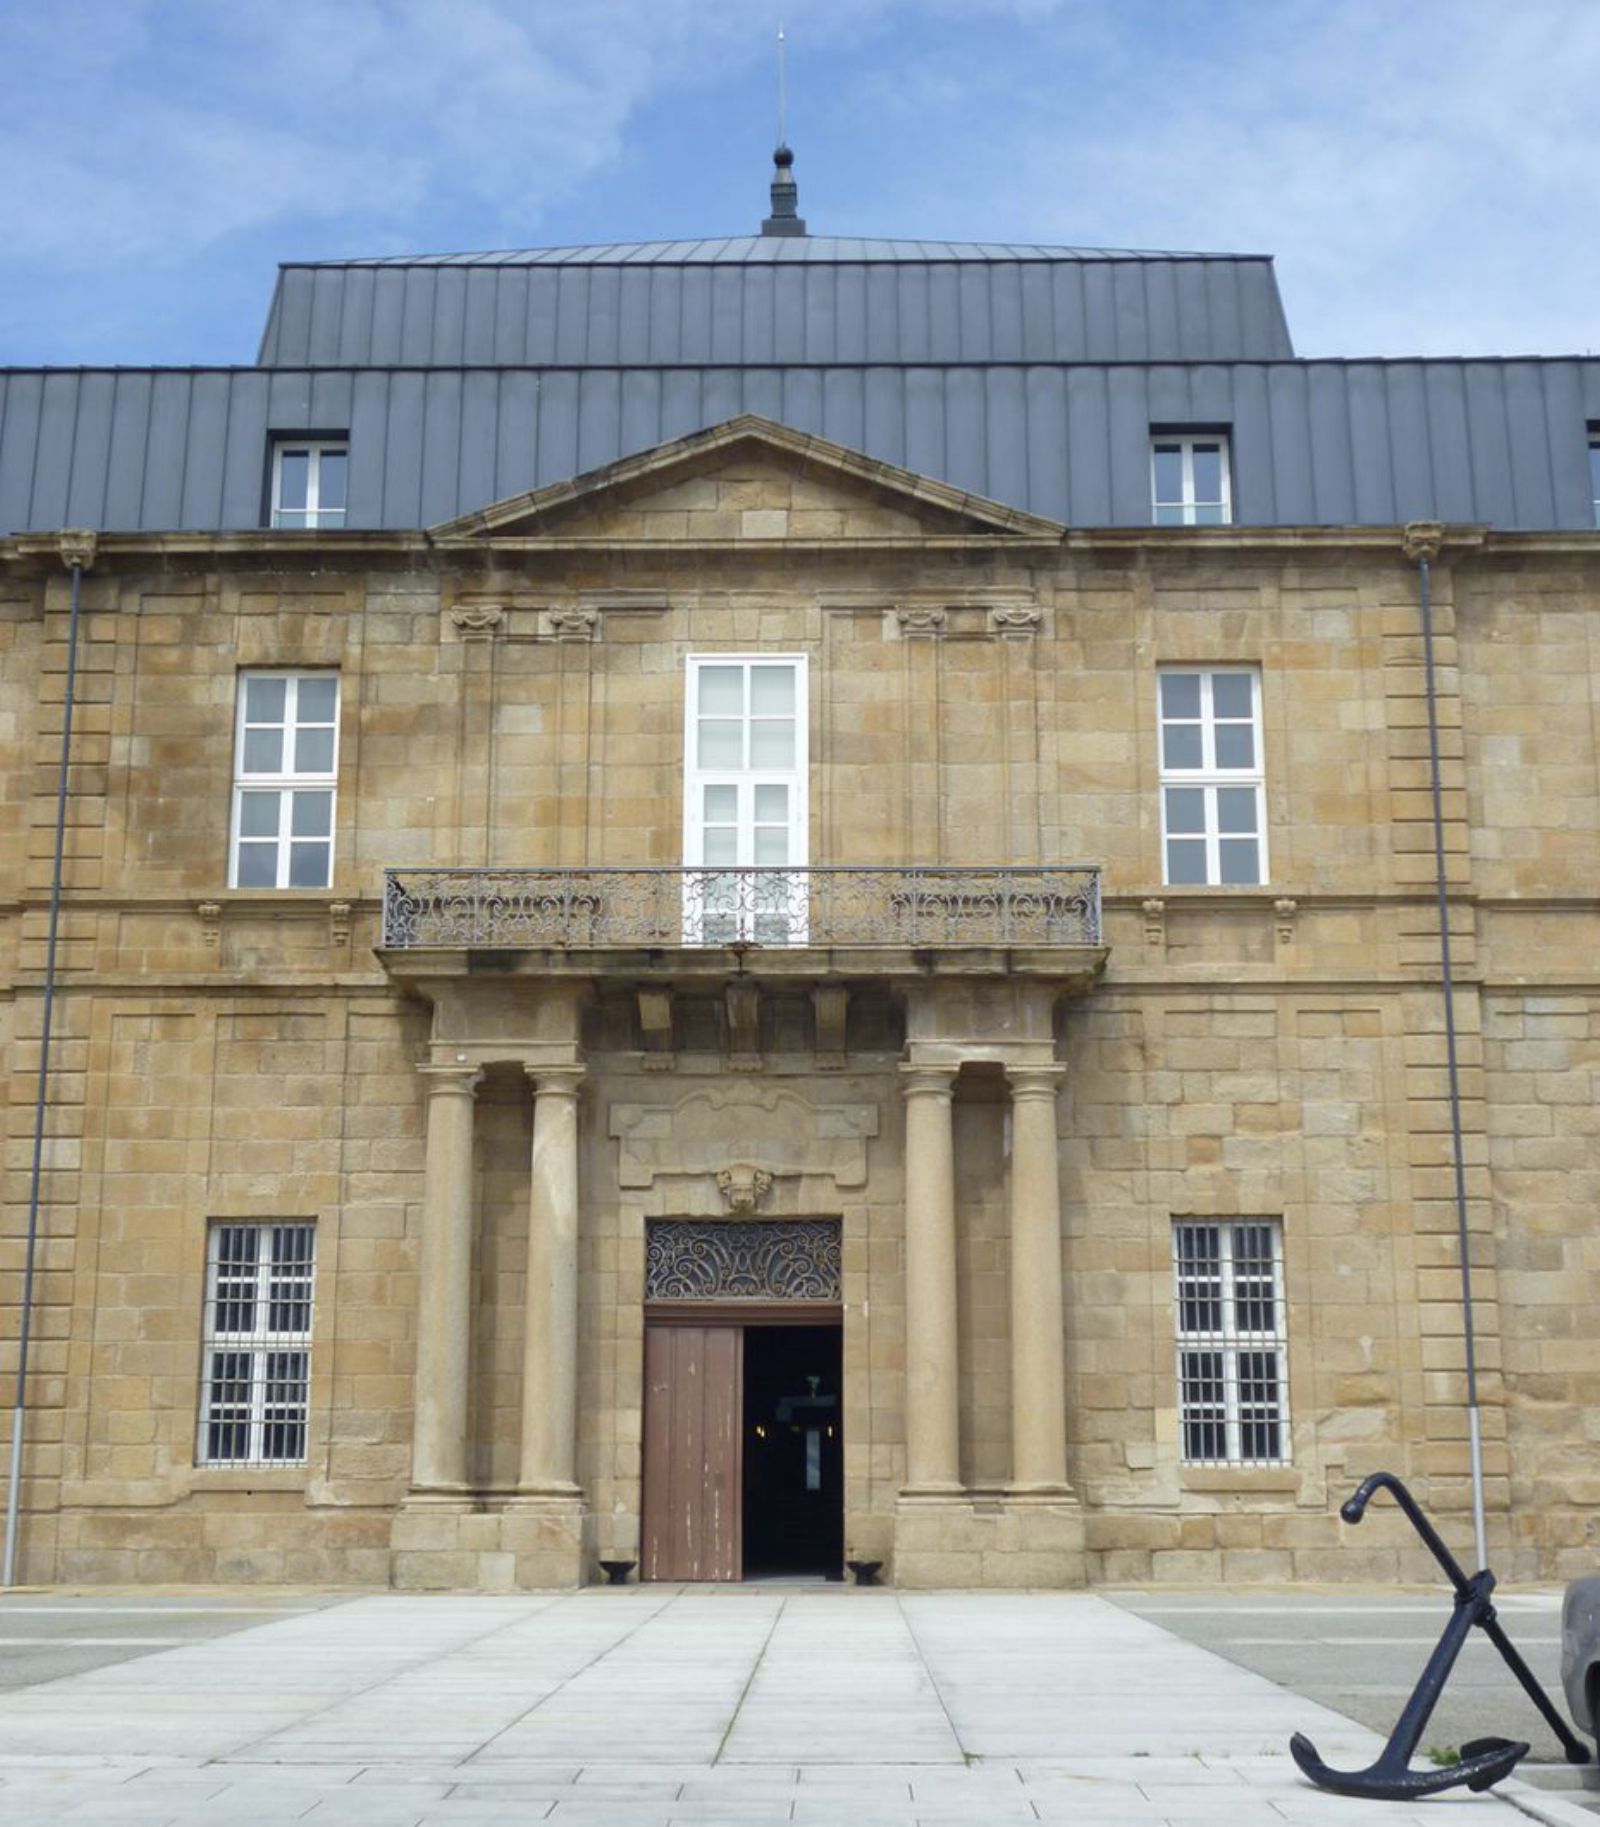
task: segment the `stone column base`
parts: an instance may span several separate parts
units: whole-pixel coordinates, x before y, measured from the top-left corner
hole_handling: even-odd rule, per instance
[[[570,1589],[583,1585],[589,1557],[586,1541],[588,1519],[581,1496],[513,1498],[501,1501],[490,1511],[466,1501],[414,1496],[397,1509],[391,1525],[390,1584],[395,1590],[501,1592]]]
[[[900,1588],[1060,1588],[1084,1586],[1087,1576],[1082,1506],[1070,1491],[901,1497],[896,1504],[893,1579]]]

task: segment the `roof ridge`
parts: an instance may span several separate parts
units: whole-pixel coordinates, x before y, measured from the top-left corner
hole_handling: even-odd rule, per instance
[[[1027,242],[934,240],[900,237],[832,236],[777,238],[746,235],[478,250],[284,260],[279,270],[465,266],[709,264],[825,264],[847,261],[1072,261],[1272,261],[1272,255],[1253,252],[1118,248]]]

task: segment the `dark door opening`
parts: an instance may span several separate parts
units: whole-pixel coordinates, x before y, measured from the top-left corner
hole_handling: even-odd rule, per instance
[[[836,1325],[780,1326],[750,1326],[744,1333],[743,1398],[743,1576],[789,1575],[843,1577],[842,1328]]]

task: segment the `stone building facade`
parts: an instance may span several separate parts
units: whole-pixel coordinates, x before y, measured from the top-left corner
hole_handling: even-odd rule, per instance
[[[10,1295],[24,1255],[71,600],[67,555],[81,560],[60,937],[40,1192],[20,1571],[28,1581],[298,1581],[501,1590],[593,1581],[608,1560],[646,1578],[724,1578],[875,1562],[904,1586],[1367,1577],[1423,1571],[1391,1517],[1344,1529],[1336,1505],[1369,1470],[1399,1471],[1459,1538],[1469,1511],[1461,1310],[1417,557],[1430,553],[1442,791],[1490,1545],[1503,1575],[1551,1577],[1591,1567],[1599,1537],[1600,903],[1600,534],[1380,523],[1066,526],[765,417],[742,415],[431,527],[107,528],[72,547],[45,528],[0,540],[0,1049],[8,1153],[0,1257]],[[1170,791],[1243,792],[1190,826]],[[1213,867],[1228,841],[1258,846],[1224,885]]]

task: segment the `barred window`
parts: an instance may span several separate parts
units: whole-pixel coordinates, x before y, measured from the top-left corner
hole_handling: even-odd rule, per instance
[[[209,1464],[275,1465],[304,1463],[306,1454],[314,1268],[314,1226],[307,1222],[225,1222],[213,1224],[209,1236],[198,1461]]]
[[[1178,1380],[1183,1462],[1193,1464],[1280,1464],[1289,1462],[1289,1423],[1280,1224],[1266,1220],[1175,1223],[1174,1240]]]

